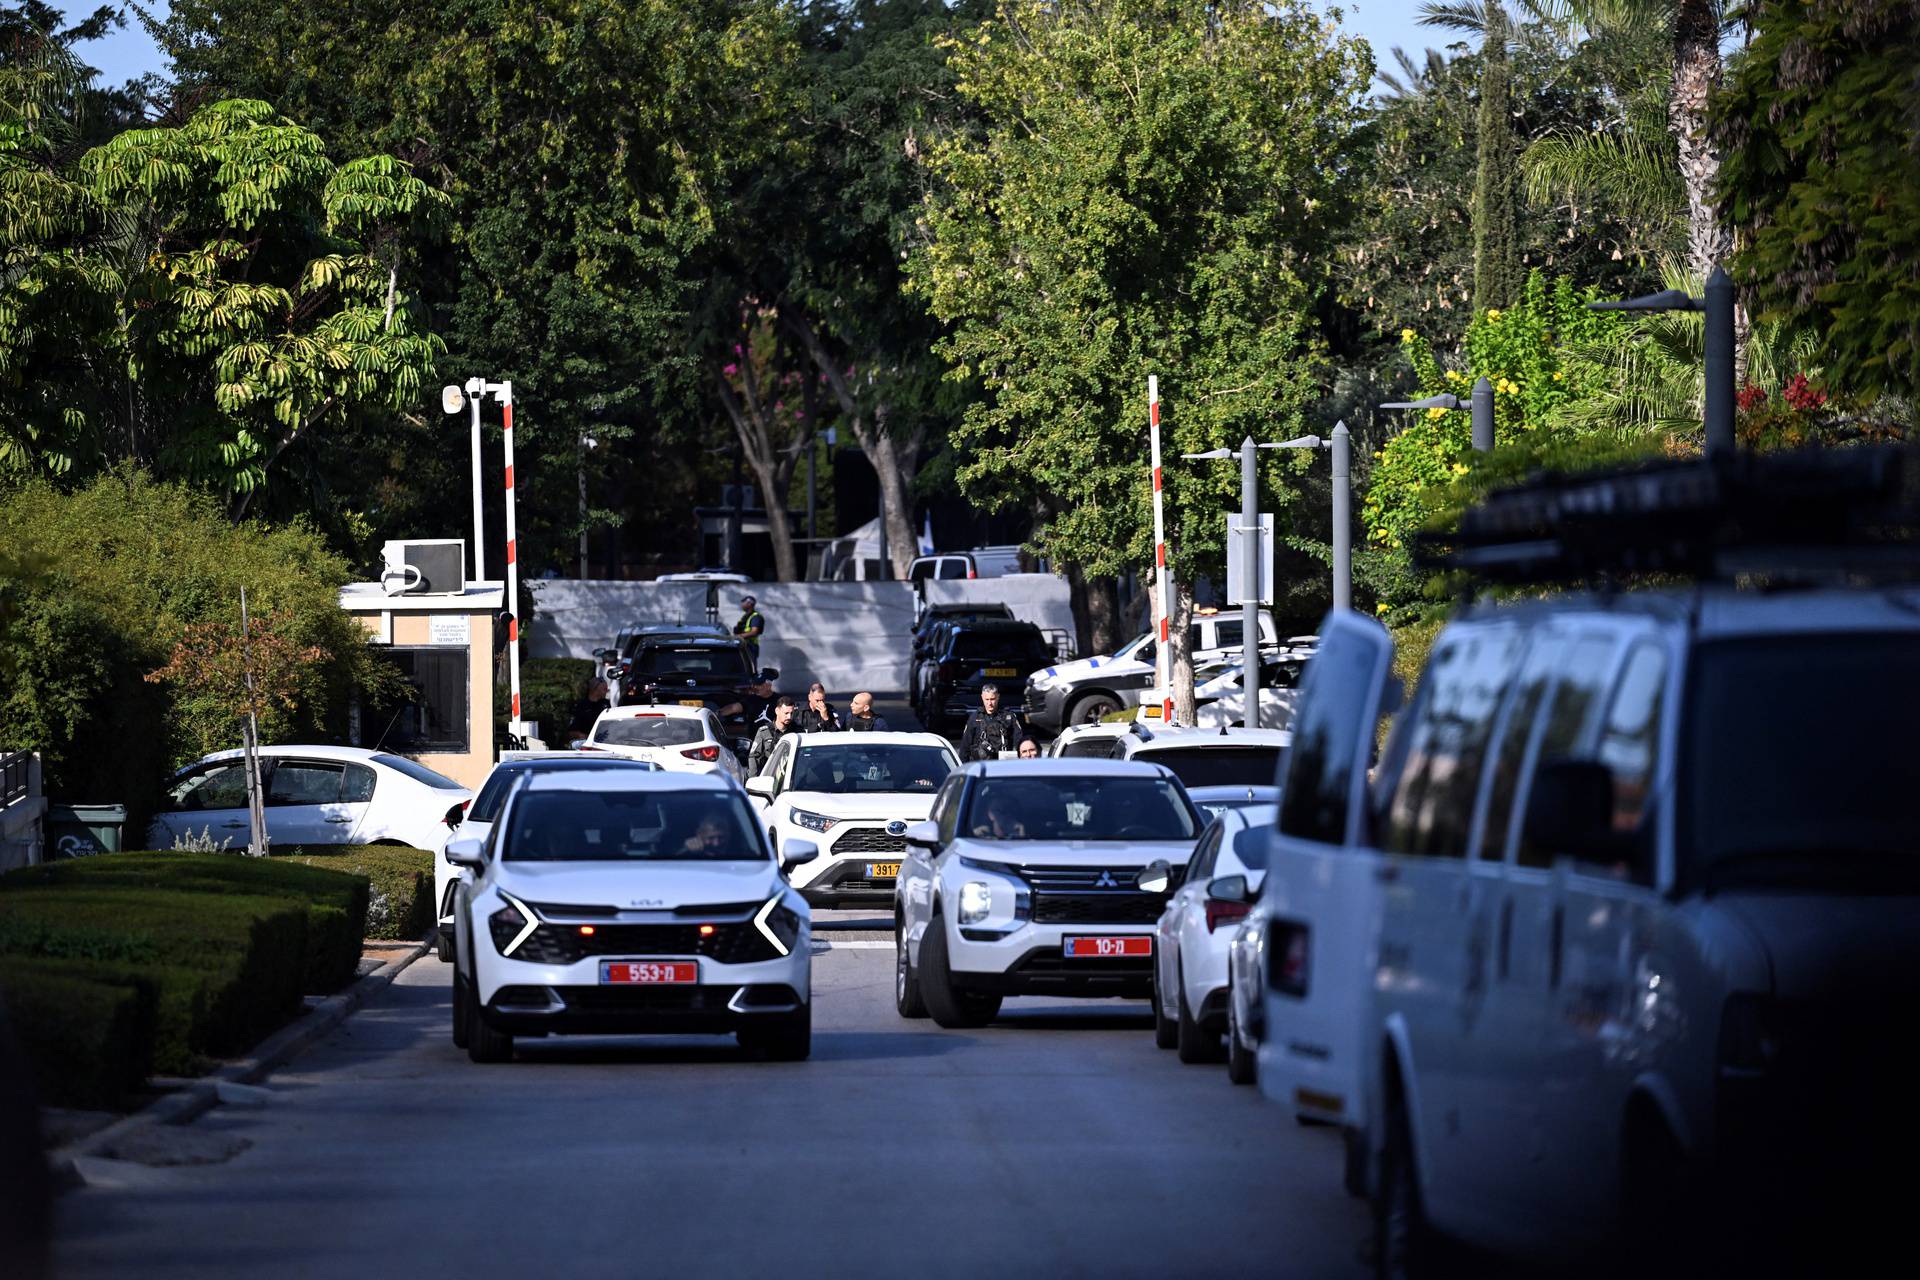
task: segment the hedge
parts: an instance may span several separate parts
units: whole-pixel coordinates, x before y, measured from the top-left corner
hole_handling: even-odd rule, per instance
[[[116,975],[97,966],[13,956],[0,956],[0,992],[4,992],[7,1016],[32,1065],[38,1097],[50,1104],[83,1107],[112,1107],[142,1085],[153,1064],[158,983],[151,978]]]
[[[597,664],[591,659],[548,658],[524,660],[521,666],[521,681],[523,718],[538,724],[541,738],[550,746],[564,745],[562,735],[567,731],[575,706],[584,697],[588,684],[594,676]],[[495,722],[504,725],[509,718],[509,696],[505,682],[495,684]]]
[[[364,938],[415,942],[424,937],[435,920],[433,899],[434,855],[429,851],[397,845],[308,846],[273,848],[269,863],[293,863],[334,874],[344,872],[366,878],[371,884],[371,893],[361,917],[364,921]]]

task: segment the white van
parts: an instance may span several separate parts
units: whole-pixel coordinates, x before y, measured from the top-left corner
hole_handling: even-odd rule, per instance
[[[918,557],[909,565],[908,582],[915,583],[931,580],[961,580],[1000,577],[1020,573],[1021,547],[1012,545],[979,547],[965,552],[941,552]]]

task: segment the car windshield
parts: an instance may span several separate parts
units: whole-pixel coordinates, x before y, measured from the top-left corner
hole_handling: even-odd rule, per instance
[[[744,652],[737,647],[729,645],[679,647],[663,646],[649,647],[640,654],[638,668],[640,674],[665,677],[677,676],[699,680],[746,680],[750,675]]]
[[[789,790],[833,793],[886,792],[933,793],[954,766],[949,753],[939,747],[905,744],[836,744],[808,746],[798,749]]]
[[[1275,785],[1281,748],[1277,745],[1249,745],[1245,746],[1183,747],[1136,753],[1134,758],[1166,767],[1188,787],[1220,786],[1225,785],[1270,786]]]
[[[372,762],[394,770],[414,780],[437,789],[458,791],[466,788],[461,784],[408,758],[387,754],[377,754],[371,757]]]
[[[1198,817],[1177,785],[1163,778],[1121,777],[1014,777],[984,778],[974,789],[961,830],[974,838],[1000,840],[1118,841],[1131,840],[1192,840],[1198,832]]]
[[[674,746],[704,742],[706,729],[698,716],[670,716],[658,713],[642,713],[634,716],[604,716],[595,725],[590,742],[629,747]]]
[[[607,791],[585,788],[529,791],[510,810],[507,835],[501,847],[506,860],[539,861],[756,861],[768,858],[744,799],[736,794],[710,790],[646,792]]]
[[[983,631],[961,631],[954,637],[950,656],[961,660],[1003,657],[1014,659],[1024,658],[1044,661],[1052,656],[1038,636],[1032,632],[1003,630]]]
[[[1866,869],[1920,871],[1920,823],[1915,820],[1915,796],[1920,794],[1920,754],[1912,750],[1912,731],[1920,719],[1920,636],[1905,634],[1777,637],[1702,645],[1693,663],[1682,728],[1684,743],[1678,766],[1678,844],[1684,876],[1742,869],[1786,876],[1853,874]]]
[[[494,768],[464,815],[467,821],[489,823],[494,821],[501,806],[516,780],[525,773],[535,771],[622,769],[643,772],[659,772],[659,766],[651,762],[591,755],[582,755],[577,758],[563,756],[522,764],[510,763]]]

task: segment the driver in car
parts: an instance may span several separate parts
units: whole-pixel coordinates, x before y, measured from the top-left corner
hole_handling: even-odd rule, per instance
[[[710,811],[701,818],[692,835],[687,838],[682,847],[685,853],[699,857],[718,857],[728,849],[732,832],[730,823],[717,811]]]
[[[976,825],[973,834],[980,837],[999,839],[1025,839],[1026,827],[1019,808],[1012,800],[997,796],[987,802],[985,821]]]

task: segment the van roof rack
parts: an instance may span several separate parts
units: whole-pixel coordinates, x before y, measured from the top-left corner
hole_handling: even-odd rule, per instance
[[[1541,472],[1519,485],[1495,491],[1462,513],[1457,531],[1416,535],[1415,561],[1423,568],[1460,570],[1484,581],[1511,583],[1587,581],[1623,574],[1664,574],[1722,580],[1743,574],[1790,580],[1910,579],[1920,575],[1920,450],[1904,445],[1873,445],[1650,462],[1583,473]]]

